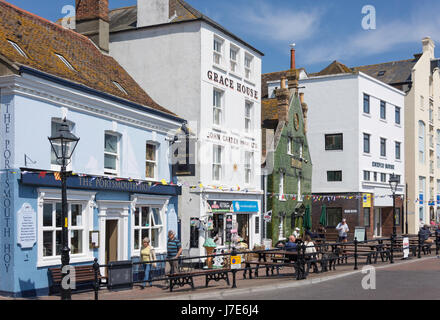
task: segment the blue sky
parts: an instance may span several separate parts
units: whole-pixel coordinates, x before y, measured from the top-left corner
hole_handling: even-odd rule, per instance
[[[290,42],[296,43],[296,55],[297,67],[305,67],[308,72],[319,71],[333,61],[337,60],[349,66],[356,66],[412,58],[413,54],[421,51],[421,39],[425,36],[429,36],[438,44],[440,40],[440,2],[436,0],[421,0],[417,1],[405,0],[340,0],[334,1],[320,0],[186,0],[194,7],[264,53],[263,66],[263,73],[289,69]],[[52,21],[64,16],[61,9],[66,5],[73,5],[75,0],[8,0],[13,4]],[[376,30],[363,30],[362,25],[363,15],[362,8],[366,5],[373,5],[376,11]],[[135,0],[110,0],[110,9],[137,4]]]

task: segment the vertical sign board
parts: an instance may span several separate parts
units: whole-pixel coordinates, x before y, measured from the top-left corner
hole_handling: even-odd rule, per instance
[[[358,241],[363,241],[367,240],[366,237],[366,232],[365,227],[360,227],[356,226],[355,229],[354,237],[357,238]]]
[[[1,193],[0,200],[0,291],[12,291],[14,286],[12,273],[14,240],[14,186],[15,176],[14,169],[14,113],[13,96],[0,95],[0,186]]]
[[[231,269],[241,269],[241,256],[231,256],[231,260],[230,265],[231,265]]]
[[[409,250],[410,248],[409,243],[409,239],[408,237],[404,237],[403,240],[403,251],[404,259],[408,258],[409,254]]]
[[[371,194],[363,194],[363,207],[366,208],[370,208],[371,206]]]

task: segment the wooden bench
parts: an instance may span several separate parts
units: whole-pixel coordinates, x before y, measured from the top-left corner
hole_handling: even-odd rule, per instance
[[[229,275],[230,269],[223,268],[221,269],[211,269],[196,271],[187,272],[181,273],[167,274],[170,283],[169,288],[171,293],[176,285],[177,286],[182,287],[187,284],[191,286],[192,289],[194,289],[193,277],[200,276],[205,276],[205,286],[208,288],[209,282],[213,280],[217,282],[221,280],[225,280],[228,285],[230,284],[229,279]]]
[[[259,277],[258,269],[259,271],[261,265],[266,268],[266,276],[269,276],[269,270],[271,270],[271,275],[274,275],[274,270],[276,267],[277,273],[278,276],[279,274],[279,268],[284,266],[288,266],[292,264],[286,263],[258,261],[245,261],[245,267],[243,275],[243,278],[246,279],[246,275],[248,271],[249,273],[249,278],[252,279],[252,265],[256,266],[254,273],[255,277]]]
[[[81,266],[72,266],[75,272],[75,276],[74,280],[76,289],[73,291],[78,292],[82,292],[92,290],[94,289],[95,276],[95,272],[92,265],[85,265]],[[60,292],[62,277],[61,267],[56,268],[48,268],[49,282],[49,286],[50,294],[56,294]],[[101,284],[102,279],[106,279],[106,277],[102,277],[98,268],[98,285],[102,285]]]

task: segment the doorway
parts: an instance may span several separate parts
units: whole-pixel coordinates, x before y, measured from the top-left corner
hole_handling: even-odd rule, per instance
[[[105,264],[107,264],[112,261],[117,261],[118,259],[118,220],[106,220],[106,231],[105,236],[106,234],[105,253]]]
[[[249,247],[250,246],[249,237],[249,215],[247,214],[237,214],[236,217],[238,225],[238,234],[244,241],[248,246]]]
[[[375,208],[374,211],[374,236],[377,237],[381,237],[382,235],[382,209],[380,208]]]

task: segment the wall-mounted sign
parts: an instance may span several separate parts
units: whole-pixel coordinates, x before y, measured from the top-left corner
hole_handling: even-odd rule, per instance
[[[244,147],[249,147],[253,149],[257,149],[258,148],[258,144],[254,142],[249,141],[245,139],[241,139],[237,137],[220,133],[216,132],[208,132],[206,137],[210,140],[214,140],[220,142],[226,143],[237,146]]]
[[[217,213],[228,213],[233,212],[232,201],[227,201],[211,200],[207,200],[208,208],[208,212]]]
[[[358,212],[358,210],[354,209],[347,209],[349,210],[344,210],[344,213],[349,214],[359,213]]]
[[[263,218],[265,222],[271,222],[272,216],[272,210],[269,211],[265,213]]]
[[[370,208],[371,206],[371,194],[363,194],[363,207],[366,208]]]
[[[208,79],[228,88],[234,90],[257,100],[259,100],[259,95],[258,91],[251,88],[242,84],[239,82],[227,77],[225,77],[222,75],[210,70],[207,74]]]
[[[181,134],[176,137],[178,137],[178,141],[171,145],[171,150],[170,154],[173,154],[172,161],[172,168],[174,176],[195,176],[195,157],[196,139],[189,136],[185,134]]]
[[[32,248],[36,242],[37,237],[36,230],[36,213],[32,207],[29,203],[24,203],[20,209],[17,214],[17,243],[23,248]]]
[[[423,194],[419,194],[419,204],[423,205],[424,202],[423,197],[424,199]]]
[[[249,213],[254,212],[258,212],[259,210],[258,205],[258,201],[233,201],[233,204],[234,212],[246,213],[247,212]]]
[[[372,162],[372,167],[382,168],[394,170],[395,166],[391,164],[387,164],[378,162]]]
[[[99,248],[99,231],[89,231],[89,237],[90,241],[89,246],[90,249],[95,249]]]

